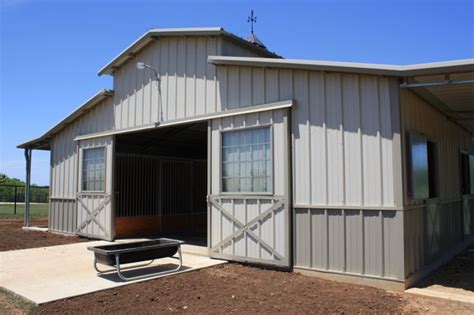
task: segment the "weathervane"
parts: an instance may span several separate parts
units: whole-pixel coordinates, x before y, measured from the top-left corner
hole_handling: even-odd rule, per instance
[[[257,22],[257,18],[258,17],[254,16],[254,12],[255,11],[251,10],[251,14],[248,18],[248,23],[251,23],[251,34],[255,33],[254,32],[254,22],[255,24]]]

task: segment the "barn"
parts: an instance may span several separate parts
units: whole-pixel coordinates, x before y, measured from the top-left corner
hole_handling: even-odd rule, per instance
[[[31,174],[32,150],[51,151],[49,230],[106,240],[154,235],[171,235],[207,246],[209,257],[297,271],[337,280],[364,283],[389,288],[402,289],[410,286],[474,241],[474,159],[471,139],[474,127],[474,59],[402,66],[285,59],[270,51],[253,35],[245,40],[220,28],[190,28],[186,29],[151,29],[115,57],[97,73],[113,76],[113,89],[98,92],[42,136],[19,145],[25,151],[28,189]]]

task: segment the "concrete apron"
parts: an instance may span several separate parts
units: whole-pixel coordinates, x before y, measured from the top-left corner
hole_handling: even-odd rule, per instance
[[[72,244],[29,249],[0,252],[0,286],[37,304],[42,304],[53,301],[85,294],[147,280],[173,275],[226,263],[226,261],[207,258],[207,248],[190,245],[182,245],[183,259],[183,268],[177,272],[146,279],[124,282],[119,279],[114,269],[108,266],[98,265],[101,270],[112,270],[99,276],[93,267],[93,253],[87,250],[87,246],[108,244],[105,240]],[[134,276],[177,268],[178,259],[169,258],[155,260],[152,265],[139,269],[124,271],[125,276]]]

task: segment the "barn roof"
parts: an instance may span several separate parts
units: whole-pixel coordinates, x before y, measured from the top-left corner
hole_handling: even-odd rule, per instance
[[[177,28],[155,29],[150,29],[130,45],[121,52],[101,69],[99,70],[98,75],[111,74],[129,59],[134,57],[135,55],[152,41],[160,37],[171,36],[223,36],[226,38],[243,45],[248,49],[256,52],[265,57],[282,58],[274,53],[269,51],[263,47],[260,47],[244,39],[224,30],[222,27],[205,27],[203,28]]]
[[[345,62],[312,60],[290,59],[281,59],[253,57],[214,56],[213,56],[208,56],[209,63],[216,65],[236,65],[262,67],[270,67],[309,70],[342,72],[370,74],[402,77],[406,76],[425,75],[444,73],[468,72],[470,71],[474,72],[474,59],[469,59],[430,63],[406,65],[396,65],[376,64]]]
[[[45,133],[41,136],[35,139],[28,141],[17,146],[19,148],[24,148],[45,150],[49,150],[50,148],[51,139],[60,131],[66,127],[79,117],[83,115],[105,99],[113,95],[113,91],[104,89],[105,90],[100,91],[81,105],[65,118],[55,125]]]

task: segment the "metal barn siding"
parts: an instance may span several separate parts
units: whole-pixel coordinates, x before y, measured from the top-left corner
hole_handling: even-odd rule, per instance
[[[113,129],[113,102],[112,98],[108,98],[78,119],[55,136],[51,145],[50,209],[49,207],[50,214],[49,229],[62,232],[71,233],[75,233],[76,212],[77,172],[78,165],[77,144],[74,140],[75,136]]]
[[[404,281],[403,262],[403,215],[402,210],[397,211],[387,210],[334,209],[308,208],[310,209],[294,209],[294,258],[295,267],[299,268],[348,274]]]
[[[212,120],[211,125],[210,145],[211,151],[211,182],[209,200],[209,215],[210,228],[209,232],[210,256],[219,258],[290,267],[290,245],[289,241],[290,223],[289,186],[288,175],[289,163],[288,136],[288,109],[278,110],[244,115]],[[273,180],[273,189],[269,194],[236,193],[222,193],[221,170],[221,131],[242,130],[261,126],[271,126]]]
[[[219,99],[217,95],[218,83],[216,76],[215,67],[207,62],[208,56],[228,54],[233,56],[246,55],[257,55],[230,41],[215,36],[211,37],[189,36],[187,37],[161,37],[151,43],[144,49],[114,72],[115,124],[116,130],[152,125],[158,121],[167,121],[191,117],[220,111]],[[151,71],[141,71],[136,69],[137,61],[142,61],[156,69],[162,79],[160,84],[153,80]]]
[[[112,205],[113,201],[113,162],[114,158],[113,137],[109,136],[107,137],[97,138],[89,140],[83,140],[78,143],[79,151],[78,157],[80,162],[78,169],[82,171],[82,158],[84,149],[97,148],[105,148],[105,176],[104,191],[82,191],[82,172],[79,172],[78,181],[79,186],[77,196],[77,228],[76,233],[83,236],[108,240],[113,240],[115,235],[114,226],[115,212],[114,214]]]
[[[279,101],[294,99],[296,103],[292,111],[293,152],[295,162],[293,166],[293,202],[296,207],[304,208],[308,206],[329,206],[384,207],[402,207],[402,196],[394,186],[394,182],[401,180],[395,170],[399,168],[399,144],[393,142],[394,137],[399,141],[398,126],[391,121],[398,119],[398,103],[389,101],[393,93],[390,85],[396,84],[396,80],[375,76],[271,69],[229,66],[218,66],[217,73],[221,105],[221,110],[231,109]]]
[[[405,274],[407,278],[415,275],[426,266],[440,258],[457,244],[472,235],[470,218],[474,209],[471,202],[472,196],[461,196],[459,155],[461,151],[468,151],[470,147],[471,134],[453,121],[448,119],[445,115],[411,91],[407,89],[401,89],[400,94],[401,107],[403,151],[407,151],[406,137],[409,132],[418,132],[437,144],[437,152],[439,176],[438,186],[439,194],[438,198],[430,199],[423,202],[411,200],[407,195],[407,182],[404,183],[405,207],[404,233],[405,243]],[[405,161],[404,173],[406,174],[406,161]],[[402,156],[405,160],[406,153]]]
[[[403,281],[403,198],[401,190],[401,161],[399,108],[397,80],[378,76],[318,72],[312,71],[273,69],[238,66],[218,66],[217,75],[222,110],[291,99],[296,100],[291,112],[293,193],[294,223],[294,267],[356,274]]]

